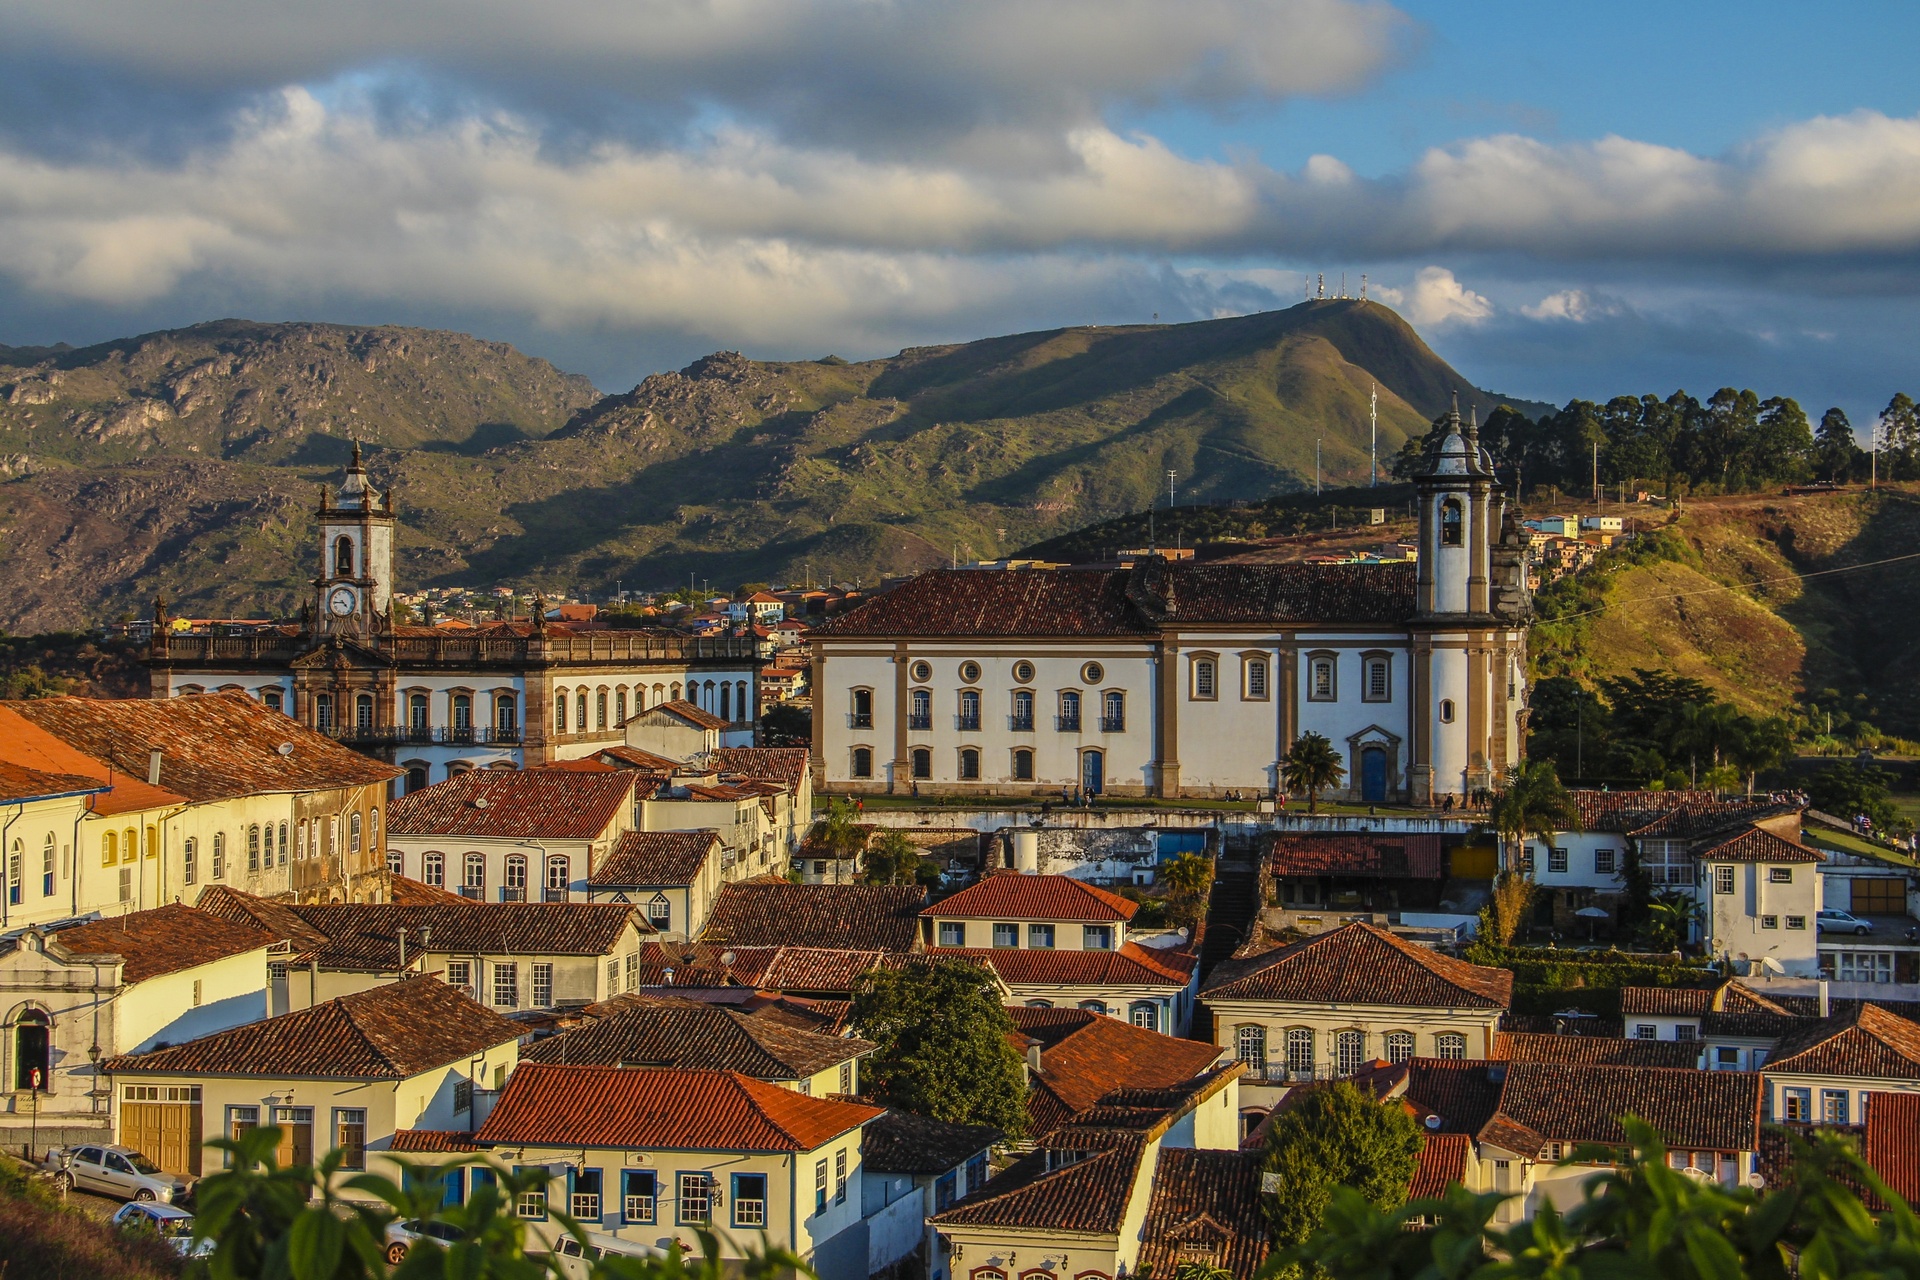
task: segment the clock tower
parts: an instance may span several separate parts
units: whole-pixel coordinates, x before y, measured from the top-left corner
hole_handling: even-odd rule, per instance
[[[395,520],[391,489],[382,494],[369,486],[359,444],[355,441],[351,464],[336,498],[323,485],[320,498],[321,572],[316,581],[315,630],[324,635],[369,635],[384,626],[392,601],[392,555]]]

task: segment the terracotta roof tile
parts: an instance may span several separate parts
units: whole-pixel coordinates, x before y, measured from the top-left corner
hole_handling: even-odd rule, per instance
[[[150,746],[164,750],[160,786],[198,802],[262,793],[318,790],[384,783],[404,772],[349,749],[240,693],[220,693],[155,700],[53,697],[13,703],[12,710],[84,753],[145,774]],[[281,746],[292,745],[291,753],[281,754]]]
[[[510,838],[593,839],[605,832],[631,803],[637,775],[630,770],[595,774],[541,770],[474,770],[396,799],[389,808],[388,825],[390,836],[424,838],[455,836]]]
[[[415,1129],[401,1129],[394,1132],[388,1149],[395,1153],[470,1153],[481,1150],[470,1132]]]
[[[404,876],[392,876],[391,881],[390,899],[395,905],[412,906],[466,906],[475,904],[473,900]]]
[[[360,963],[384,970],[398,966],[399,932],[405,928],[413,940],[408,950],[481,954],[602,956],[615,948],[630,928],[652,935],[639,906],[609,903],[467,903],[457,905],[341,904],[296,906],[290,909],[326,942],[308,947],[314,959],[347,967]],[[431,929],[428,947],[420,947],[420,930]]]
[[[1627,832],[1636,838],[1697,839],[1733,829],[1758,820],[1794,811],[1795,806],[1770,801],[1695,801],[1675,808]]]
[[[1425,1113],[1440,1116],[1440,1133],[1475,1133],[1497,1112],[1503,1083],[1484,1061],[1415,1058],[1405,1065],[1406,1085],[1402,1096],[1418,1104]]]
[[[1920,1200],[1920,1093],[1872,1092],[1867,1097],[1862,1153],[1865,1160],[1888,1186],[1911,1205]]]
[[[1041,1043],[1041,1065],[1027,1099],[1031,1133],[1044,1134],[1109,1100],[1117,1091],[1162,1088],[1185,1084],[1211,1069],[1225,1051],[1217,1046],[1165,1036],[1108,1016],[1083,1010],[1039,1009],[1014,1006],[1007,1009],[1016,1029]]]
[[[211,885],[203,890],[195,908],[201,912],[227,920],[256,925],[301,951],[324,947],[327,943],[326,935],[307,923],[295,910],[292,904],[276,902],[224,885]]]
[[[1110,922],[1131,920],[1139,905],[1114,893],[1064,875],[1014,874],[992,875],[922,910],[923,916]]]
[[[777,783],[790,793],[797,794],[810,766],[810,750],[804,747],[780,748],[723,748],[711,752],[711,763],[724,775],[738,775],[757,780]]]
[[[50,937],[73,954],[121,956],[123,980],[132,983],[271,947],[278,940],[273,933],[251,924],[231,921],[176,903],[62,929]]]
[[[665,774],[670,774],[683,766],[683,762],[639,748],[622,745],[616,745],[600,749],[595,753],[594,758],[621,767],[638,769]]]
[[[0,704],[0,761],[43,774],[69,776],[85,780],[84,786],[71,786],[68,790],[108,788],[90,802],[91,812],[106,815],[186,803],[186,797],[164,788],[149,786],[144,780],[144,760],[137,766],[142,770],[138,777],[81,751],[13,711],[12,704]],[[5,786],[13,793],[50,785],[44,781],[33,781],[23,776]],[[8,798],[15,800],[25,797],[17,794]]]
[[[904,953],[873,950],[862,951],[815,947],[739,947],[704,941],[696,944],[651,943],[641,953],[642,984],[667,988],[692,985],[741,986],[765,991],[848,994],[860,976],[878,967],[898,965],[907,959]]]
[[[1198,959],[1187,951],[1159,951],[1129,942],[1114,950],[1079,950],[1016,948],[929,948],[930,955],[971,960],[993,969],[1008,986],[1112,986],[1185,987]]]
[[[531,1062],[520,1065],[476,1137],[479,1142],[697,1151],[808,1152],[857,1129],[882,1114],[885,1108],[811,1097],[731,1071],[583,1067]]]
[[[1688,1069],[1697,1067],[1702,1045],[1700,1041],[1663,1041],[1594,1036],[1526,1033],[1501,1033],[1496,1036],[1494,1058],[1520,1061],[1660,1067]]]
[[[1151,1267],[1155,1275],[1172,1276],[1179,1262],[1199,1257],[1240,1280],[1252,1280],[1270,1251],[1268,1227],[1261,1200],[1261,1154],[1233,1151],[1165,1148],[1161,1149],[1142,1228],[1138,1270]]]
[[[1267,859],[1275,876],[1357,875],[1370,877],[1440,879],[1445,871],[1441,837],[1436,835],[1275,835],[1268,837],[1271,847]]]
[[[1504,1009],[1511,1003],[1512,972],[1481,967],[1428,950],[1364,922],[1353,922],[1324,934],[1264,954],[1250,960],[1222,965],[1203,990],[1203,998],[1428,1007]]]
[[[731,1009],[688,1001],[635,1004],[524,1048],[521,1060],[579,1065],[671,1067],[734,1071],[767,1081],[799,1080],[868,1054],[876,1047],[869,1042],[800,1030]]]
[[[648,708],[635,714],[634,719],[658,713],[665,713],[681,720],[697,728],[708,730],[723,730],[729,727],[729,722],[707,712],[692,702],[684,699],[674,699]]]
[[[1417,1158],[1416,1168],[1408,1190],[1408,1200],[1443,1198],[1449,1188],[1464,1182],[1466,1161],[1471,1149],[1471,1136],[1464,1133],[1429,1133]]]
[[[51,773],[0,760],[0,803],[14,804],[55,797],[106,792],[111,790],[104,781],[78,774]]]
[[[947,1172],[1004,1140],[1004,1134],[993,1126],[955,1124],[910,1113],[891,1110],[868,1125],[863,1134],[862,1166],[878,1173],[931,1174]]]
[[[112,1059],[105,1066],[111,1072],[342,1079],[402,1079],[474,1056],[494,1046],[518,1040],[522,1032],[519,1026],[433,978],[418,978],[374,987],[300,1010],[212,1034],[166,1048]]]
[[[1640,790],[1610,791],[1570,789],[1568,794],[1575,804],[1584,831],[1623,833],[1644,826],[1676,808],[1695,803],[1714,803],[1716,798],[1712,792],[1687,790],[1653,791]]]
[[[1749,1151],[1758,1150],[1761,1076],[1747,1073],[1556,1063],[1513,1062],[1507,1065],[1497,1114],[1481,1132],[1481,1140],[1505,1146],[1515,1126],[1550,1141],[1623,1144],[1622,1116],[1635,1115],[1650,1124],[1671,1148]]]
[[[918,912],[925,903],[926,891],[920,886],[809,885],[770,881],[750,881],[725,885],[715,901],[702,935],[705,941],[740,946],[795,946],[855,950],[912,951],[918,942]]]
[[[703,865],[720,847],[720,836],[716,830],[693,831],[627,832],[621,835],[587,881],[593,890],[638,889],[689,885],[697,878]]]
[[[1764,1066],[1767,1074],[1843,1075],[1867,1079],[1920,1080],[1920,1026],[1868,1002],[1847,1011],[1810,1023],[1780,1039]]]
[[[1123,1220],[1146,1141],[1138,1134],[1102,1134],[1102,1144],[1085,1158],[1049,1170],[1049,1163],[1059,1158],[1042,1149],[1022,1159],[944,1212],[927,1219],[938,1225],[976,1225],[1092,1232],[1117,1232]]]
[[[1820,853],[1802,844],[1785,839],[1759,827],[1749,827],[1745,831],[1694,850],[1694,855],[1703,861],[1720,862],[1784,864],[1789,863],[1819,863],[1825,860]]]

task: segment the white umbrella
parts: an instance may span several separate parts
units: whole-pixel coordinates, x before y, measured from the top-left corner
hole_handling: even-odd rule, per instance
[[[1610,913],[1604,909],[1594,906],[1586,906],[1574,912],[1575,918],[1587,918],[1590,922],[1590,941],[1595,939],[1598,920],[1610,918]]]

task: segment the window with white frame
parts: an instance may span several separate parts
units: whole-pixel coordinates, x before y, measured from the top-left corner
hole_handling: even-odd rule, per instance
[[[1768,877],[1769,883],[1782,884],[1792,883],[1794,878],[1793,868],[1784,866],[1776,866],[1768,868]]]
[[[444,854],[434,852],[425,854],[423,861],[423,879],[426,884],[436,887],[443,887],[445,882],[444,865],[445,859]]]
[[[485,855],[478,852],[469,852],[464,856],[462,889],[464,896],[479,898],[484,894],[485,880]]]
[[[1407,1062],[1414,1056],[1415,1038],[1412,1033],[1401,1031],[1389,1032],[1385,1037],[1386,1055],[1388,1062],[1396,1064]]]
[[[1217,698],[1217,667],[1214,658],[1195,658],[1192,666],[1193,680],[1193,698],[1197,700],[1212,700]]]
[[[533,962],[531,966],[531,991],[533,1007],[543,1009],[552,1007],[553,1002],[553,987],[554,965],[549,962]]]
[[[1264,1075],[1266,1067],[1266,1027],[1258,1025],[1243,1025],[1236,1030],[1237,1060],[1245,1064],[1254,1076]]]
[[[1463,1034],[1449,1032],[1438,1034],[1435,1038],[1435,1057],[1443,1059],[1460,1060],[1465,1058],[1466,1038]]]
[[[1834,954],[1834,979],[1841,982],[1852,982],[1886,984],[1893,982],[1893,954],[1889,952],[1840,952]]]
[[[1313,701],[1335,701],[1337,694],[1335,659],[1333,655],[1314,655],[1309,658],[1308,700]]]
[[[472,976],[472,960],[448,960],[446,970],[446,982],[450,986],[463,991],[470,996],[474,995]]]
[[[1566,874],[1569,869],[1569,852],[1566,848],[1554,847],[1549,849],[1548,862],[1548,872]]]
[[[1310,1072],[1314,1069],[1315,1045],[1315,1033],[1312,1028],[1294,1027],[1286,1030],[1286,1069],[1291,1072]]]
[[[1822,1089],[1821,1094],[1821,1123],[1832,1125],[1845,1125],[1849,1123],[1849,1091],[1845,1089]]]
[[[492,1003],[499,1008],[515,1009],[519,1007],[519,992],[517,963],[508,962],[492,964]]]
[[[1614,874],[1616,863],[1616,851],[1611,848],[1602,848],[1594,851],[1594,870],[1596,874]]]
[[[1249,700],[1266,700],[1269,696],[1269,662],[1264,656],[1245,658],[1243,666],[1243,696]]]
[[[1360,1069],[1364,1061],[1365,1034],[1358,1030],[1344,1030],[1335,1033],[1335,1054],[1337,1072],[1342,1075],[1351,1075]]]
[[[1391,660],[1385,656],[1369,656],[1364,659],[1363,702],[1385,702],[1391,700]]]

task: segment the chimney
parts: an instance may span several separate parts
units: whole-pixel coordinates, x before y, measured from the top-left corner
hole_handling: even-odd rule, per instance
[[[147,776],[147,784],[158,787],[160,781],[163,751],[158,747],[150,748]]]
[[[1027,1049],[1026,1058],[1029,1070],[1036,1074],[1042,1070],[1041,1049],[1039,1042],[1035,1042],[1029,1045]]]
[[[1827,979],[1820,979],[1817,985],[1818,1001],[1818,1016],[1823,1019],[1831,1016],[1830,984]]]

